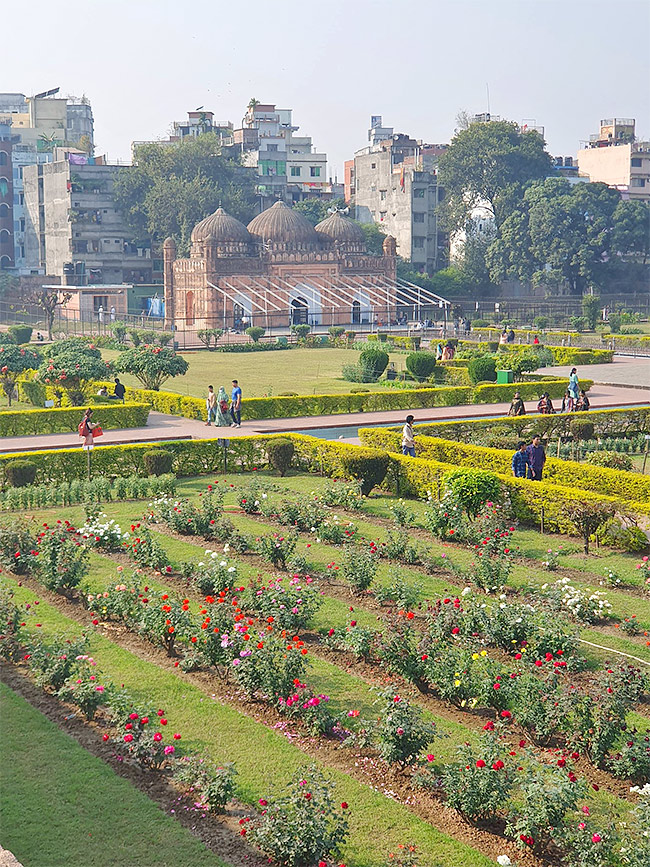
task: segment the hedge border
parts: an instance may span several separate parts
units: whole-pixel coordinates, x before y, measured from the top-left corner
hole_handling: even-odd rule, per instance
[[[100,404],[94,406],[91,402],[80,407],[49,408],[0,412],[0,437],[58,433],[68,433],[77,429],[85,408],[89,406],[94,410],[93,420],[106,429],[126,429],[146,426],[150,409],[149,403],[140,402],[130,402],[123,404],[117,401],[114,405]]]
[[[543,475],[550,482],[635,503],[638,509],[650,515],[650,477],[625,471],[594,466],[547,456]],[[423,459],[430,459],[461,466],[484,469],[504,475],[511,474],[512,450],[485,447],[426,436],[418,436],[416,440],[416,454]],[[395,452],[400,452],[401,437],[399,433],[390,430],[365,428],[358,432],[363,445]]]

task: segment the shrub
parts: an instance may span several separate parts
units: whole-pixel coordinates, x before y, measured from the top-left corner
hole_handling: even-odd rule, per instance
[[[634,468],[632,458],[627,455],[612,451],[602,450],[591,452],[587,455],[586,461],[590,464],[625,471],[630,471]]]
[[[501,484],[498,477],[492,472],[474,469],[459,468],[451,471],[443,476],[443,483],[458,505],[471,516],[476,516],[487,501],[498,501],[501,497]]]
[[[648,538],[641,528],[633,523],[628,523],[613,517],[596,531],[596,536],[600,544],[632,553],[638,553],[647,550],[650,544]]]
[[[647,732],[644,734],[635,733],[624,733],[624,741],[621,747],[615,754],[610,756],[607,761],[607,766],[616,777],[629,778],[635,782],[644,783],[650,779],[650,737]]]
[[[535,328],[541,331],[545,331],[548,327],[549,323],[549,318],[546,316],[538,316],[533,319],[533,323]]]
[[[12,339],[19,345],[29,343],[31,340],[33,329],[31,326],[15,324],[16,325],[10,325],[7,330]]]
[[[581,420],[572,419],[570,423],[570,431],[575,439],[579,441],[584,441],[592,439],[594,437],[595,427],[593,422]]]
[[[87,720],[93,720],[99,707],[110,703],[112,686],[109,681],[102,683],[93,658],[84,654],[77,658],[77,670],[63,685],[58,691],[58,697],[77,705]]]
[[[152,475],[159,476],[171,473],[173,461],[173,454],[163,449],[153,449],[143,453],[142,458],[147,474]]]
[[[353,593],[357,594],[364,593],[370,586],[375,577],[378,567],[378,558],[375,546],[371,545],[369,549],[358,549],[351,547],[347,548],[344,553],[342,572]]]
[[[413,378],[420,382],[426,380],[433,372],[436,365],[436,358],[434,353],[421,351],[409,354],[406,359],[406,368]]]
[[[345,328],[342,326],[331,326],[328,328],[328,332],[332,340],[337,340],[342,337],[345,332]],[[354,332],[350,332],[348,333],[354,334]]]
[[[397,693],[394,687],[389,687],[380,692],[376,703],[379,707],[378,719],[372,726],[371,738],[381,757],[388,764],[396,764],[403,769],[414,761],[436,735],[434,724],[422,720],[422,710],[418,705],[413,705],[405,698]]]
[[[38,367],[42,358],[37,351],[10,344],[0,344],[0,383],[4,392],[8,399],[9,407],[11,405],[19,375],[27,371]]]
[[[284,438],[270,439],[267,445],[267,451],[269,463],[272,467],[278,471],[281,477],[285,476],[291,465],[295,449],[292,441]]]
[[[616,313],[610,313],[608,319],[608,323],[612,334],[620,333],[622,321],[621,320],[621,315]]]
[[[38,556],[36,563],[39,579],[49,590],[69,596],[79,585],[88,572],[88,551],[81,543],[74,527],[66,522],[53,528],[46,526],[37,538]]]
[[[578,534],[582,536],[584,543],[584,554],[589,555],[589,545],[591,536],[597,532],[601,526],[614,517],[616,510],[612,504],[604,502],[600,503],[583,500],[566,505],[563,510],[564,514],[575,528]]]
[[[194,755],[180,757],[174,764],[174,779],[193,792],[198,791],[202,803],[208,805],[209,809],[215,812],[223,812],[225,806],[233,797],[235,789],[235,781],[236,771],[232,762],[219,767],[209,760]]]
[[[35,560],[34,550],[36,546],[36,541],[25,520],[21,516],[11,520],[0,523],[0,565],[14,573],[20,575],[29,573],[33,567]]]
[[[311,330],[311,326],[307,324],[295,324],[291,326],[291,332],[295,334],[298,340],[305,340],[309,334]]]
[[[265,332],[265,328],[258,326],[250,326],[244,331],[251,339],[255,343],[259,342],[260,338],[264,336]]]
[[[341,463],[345,475],[359,481],[362,495],[368,496],[375,486],[379,486],[385,479],[389,464],[389,456],[385,453],[378,450],[358,448],[341,456]]]
[[[495,817],[507,802],[513,785],[513,772],[510,761],[504,757],[504,750],[494,736],[484,735],[476,748],[464,743],[458,749],[458,760],[445,766],[442,775],[442,784],[446,794],[447,804],[469,821],[485,820]]]
[[[79,409],[69,407],[10,411],[0,412],[0,436],[16,436],[76,431],[80,418]],[[95,397],[91,399],[90,404],[94,409],[93,421],[99,423],[104,429],[142,427],[146,425],[150,407],[143,403],[134,403],[122,404],[113,400],[109,404],[97,406],[101,398]],[[24,382],[19,384],[19,397],[23,391]],[[4,381],[0,372],[0,382]]]
[[[111,324],[111,330],[114,338],[119,345],[123,345],[126,341],[127,329],[126,325],[122,322],[116,321]]]
[[[84,390],[90,382],[104,379],[110,371],[111,364],[102,360],[100,351],[76,338],[69,339],[53,344],[49,347],[49,354],[45,354],[37,372],[37,380],[46,385],[56,386],[65,390],[70,404],[77,407],[84,402]]]
[[[275,567],[284,569],[291,558],[294,552],[297,540],[297,536],[294,532],[283,535],[276,533],[268,535],[263,535],[256,540],[256,548],[258,553]]]
[[[569,327],[574,331],[580,333],[586,330],[588,326],[588,321],[584,317],[571,316],[569,319]]]
[[[28,460],[13,460],[6,463],[5,468],[5,476],[8,483],[13,487],[22,487],[33,484],[36,476],[37,466]]]
[[[490,328],[490,323],[488,320],[477,318],[478,319],[472,320],[471,325],[472,329]]]
[[[473,385],[475,385],[481,382],[496,382],[496,362],[494,358],[490,356],[484,356],[471,359],[468,365],[468,374]]]
[[[60,689],[77,669],[77,657],[85,653],[88,642],[87,638],[67,639],[60,636],[53,636],[48,642],[37,636],[32,636],[26,640],[25,645],[28,652],[27,658],[30,670],[34,673],[37,685],[42,687],[49,686],[56,690]]]
[[[116,368],[120,371],[132,374],[141,382],[145,389],[158,391],[163,383],[170,378],[186,374],[189,368],[187,361],[169,348],[147,344],[136,346],[121,353],[116,362]]]
[[[131,526],[131,534],[128,543],[124,543],[126,551],[138,566],[159,571],[171,571],[167,553],[148,528],[138,523]]]
[[[308,867],[328,859],[336,854],[348,836],[348,824],[344,814],[348,804],[335,805],[333,793],[334,784],[313,766],[299,772],[290,783],[288,795],[268,803],[262,799],[263,814],[248,825],[248,838],[271,860],[282,867]]]
[[[377,381],[385,371],[389,361],[389,357],[388,353],[380,349],[372,347],[369,347],[361,351],[359,358],[359,367],[371,378],[366,381]]]

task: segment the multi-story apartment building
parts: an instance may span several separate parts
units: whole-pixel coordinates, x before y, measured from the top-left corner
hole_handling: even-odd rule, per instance
[[[0,164],[0,177],[10,178],[12,187],[12,234],[13,250],[9,266],[6,251],[0,251],[0,260],[17,275],[41,273],[39,268],[29,267],[26,260],[25,233],[27,219],[24,200],[23,175],[25,167],[52,161],[55,148],[77,149],[91,154],[94,146],[93,118],[91,105],[85,97],[56,98],[44,95],[28,97],[21,93],[1,93],[0,98],[0,124],[9,128],[10,150],[11,159],[8,174],[3,174]]]
[[[184,121],[172,121],[169,138],[141,141],[132,141],[131,148],[133,161],[137,162],[136,151],[139,146],[146,144],[155,144],[163,146],[170,145],[208,133],[213,133],[219,136],[223,147],[229,147],[234,144],[233,133],[233,123],[229,121],[214,121],[214,112],[201,110],[188,112],[188,119]]]
[[[25,206],[27,214],[25,240],[27,266],[54,276],[59,276],[64,284],[81,286],[89,284],[146,284],[152,281],[152,262],[150,248],[144,244],[135,246],[114,201],[112,191],[115,178],[120,171],[128,171],[128,167],[106,164],[103,157],[85,158],[78,155],[55,152],[55,162],[25,167],[24,173]]]
[[[446,241],[438,229],[436,210],[442,194],[437,182],[436,166],[438,158],[445,150],[445,145],[429,145],[403,134],[395,134],[392,128],[382,126],[382,116],[372,116],[368,135],[370,144],[356,153],[353,161],[347,161],[345,171],[346,197],[354,211],[355,218],[362,223],[375,222],[387,233],[396,238],[398,255],[410,261],[416,270],[431,273],[447,264]]]
[[[0,118],[0,270],[6,270],[14,268],[14,236],[13,203],[12,150],[11,126]]]
[[[593,182],[602,182],[621,191],[624,198],[637,199],[650,202],[650,141],[637,141],[635,135],[635,119],[610,118],[601,120],[599,133],[591,136],[589,141],[578,152],[577,158],[579,174]]]
[[[314,150],[311,137],[295,135],[299,127],[293,124],[291,109],[276,109],[275,105],[250,102],[240,128],[234,130],[234,143],[241,151],[243,163],[256,168],[259,179],[257,188],[260,199],[260,208],[264,209],[279,199],[291,203],[314,197],[333,198],[343,191],[327,179],[327,155]]]

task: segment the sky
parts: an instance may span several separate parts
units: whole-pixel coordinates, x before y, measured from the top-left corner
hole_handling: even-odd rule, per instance
[[[542,126],[552,155],[575,155],[581,141],[597,131],[601,117],[636,117],[638,135],[650,139],[650,0],[318,0],[183,0],[89,0],[74,4],[54,4],[49,0],[33,0],[28,4],[11,3],[3,12],[3,44],[0,56],[0,91],[32,94],[59,86],[62,94],[86,95],[91,101],[95,120],[96,153],[107,153],[111,160],[130,160],[130,141],[166,137],[172,121],[186,119],[186,112],[202,106],[220,120],[231,120],[238,126],[251,97],[292,110],[301,135],[311,135],[317,151],[328,153],[330,174],[342,180],[343,162],[367,143],[370,114],[382,114],[385,125],[430,143],[446,143],[453,137],[458,111],[483,112],[489,108],[493,114],[519,122],[527,118]]]

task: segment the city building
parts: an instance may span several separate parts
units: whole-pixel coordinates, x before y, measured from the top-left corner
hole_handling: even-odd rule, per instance
[[[593,182],[601,182],[619,190],[624,198],[650,201],[650,141],[637,141],[635,134],[635,119],[608,118],[600,121],[600,132],[592,136],[578,152],[577,159],[579,174]]]
[[[152,282],[152,261],[150,247],[145,243],[134,244],[113,199],[112,191],[115,178],[120,171],[128,171],[128,167],[107,164],[104,157],[91,157],[54,149],[55,162],[24,167],[23,173],[26,216],[25,247],[27,267],[60,278],[63,285],[110,284],[148,284]]]
[[[389,236],[385,239],[382,256],[369,255],[366,250],[364,233],[356,223],[336,211],[314,228],[303,215],[279,200],[245,226],[220,208],[195,226],[192,232],[190,258],[177,258],[175,242],[170,237],[163,244],[165,320],[167,326],[177,331],[192,331],[203,328],[244,328],[250,325],[286,329],[292,324],[307,323],[314,327],[336,325],[384,325],[411,318],[418,305],[439,306],[440,298],[396,279],[395,239]]]
[[[85,97],[56,98],[57,90],[29,98],[21,93],[0,93],[0,127],[9,129],[11,163],[9,168],[13,186],[11,203],[13,228],[12,235],[13,249],[9,266],[7,251],[0,251],[0,263],[17,275],[25,275],[42,273],[41,269],[28,266],[26,258],[25,233],[27,219],[24,200],[23,175],[25,167],[52,161],[55,148],[63,148],[91,154],[94,146],[93,118],[91,105]],[[1,178],[6,176],[0,164],[0,189],[3,185]]]
[[[13,198],[12,146],[11,131],[11,126],[0,117],[0,270],[13,269],[15,258],[14,233]]]
[[[414,270],[431,273],[447,265],[446,239],[438,229],[436,209],[443,195],[437,181],[437,163],[446,146],[425,144],[404,134],[395,134],[392,128],[383,126],[382,116],[371,116],[371,129],[368,133],[369,145],[355,153],[354,160],[345,163],[345,193],[357,221],[364,223],[376,222],[386,233],[396,237],[398,255],[412,263]]]
[[[327,155],[314,150],[311,137],[295,135],[300,128],[293,123],[291,109],[278,109],[272,104],[262,104],[252,100],[248,107],[240,128],[234,130],[234,145],[240,150],[243,164],[256,168],[259,179],[257,189],[260,199],[260,209],[264,209],[278,199],[291,204],[307,198],[336,198],[342,196],[343,186],[332,182],[327,176]]]
[[[136,151],[139,146],[146,144],[170,145],[185,140],[199,136],[206,133],[213,133],[219,136],[223,147],[230,147],[234,144],[233,133],[233,123],[229,121],[214,121],[214,112],[199,110],[188,112],[188,119],[184,121],[173,121],[169,137],[163,139],[143,141],[133,141],[131,145],[132,159],[136,162]]]

